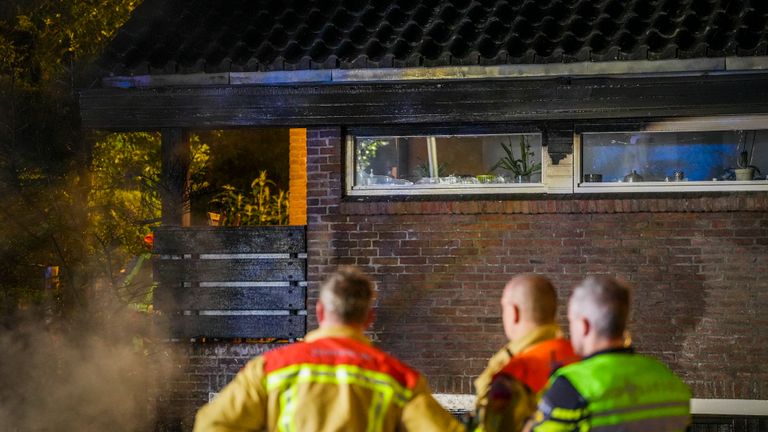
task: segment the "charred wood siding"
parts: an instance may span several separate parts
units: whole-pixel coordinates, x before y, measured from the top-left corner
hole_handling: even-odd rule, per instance
[[[690,428],[691,432],[755,432],[768,430],[768,417],[725,416],[717,416],[693,415],[693,424]]]
[[[337,125],[410,124],[418,123],[449,124],[483,122],[508,122],[526,120],[561,120],[768,113],[768,74],[746,74],[746,75],[624,78],[571,78],[360,84],[256,86],[138,89],[105,89],[84,91],[80,98],[83,126],[91,128],[141,130],[174,127],[296,126]]]
[[[197,227],[193,228],[164,227],[156,229],[154,249],[155,257],[154,270],[157,286],[154,305],[170,317],[171,333],[173,337],[267,338],[294,338],[302,336],[306,330],[306,257],[306,236],[304,227]]]

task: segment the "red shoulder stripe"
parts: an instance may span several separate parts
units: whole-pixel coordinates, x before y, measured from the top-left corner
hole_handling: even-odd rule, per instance
[[[326,365],[348,365],[357,366],[369,370],[384,373],[392,377],[402,385],[410,389],[414,388],[420,376],[418,372],[395,358],[373,347],[349,338],[325,338],[310,342],[300,342],[268,352],[264,356],[264,369],[266,374],[292,365],[304,363]]]

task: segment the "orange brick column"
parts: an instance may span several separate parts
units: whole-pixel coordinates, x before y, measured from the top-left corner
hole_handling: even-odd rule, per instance
[[[307,130],[303,128],[291,128],[290,133],[289,162],[289,191],[290,195],[289,202],[289,225],[307,225]]]

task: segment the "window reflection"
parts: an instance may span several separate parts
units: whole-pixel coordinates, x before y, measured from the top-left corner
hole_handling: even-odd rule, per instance
[[[542,150],[540,134],[507,134],[493,135],[409,136],[355,137],[355,186],[372,187],[408,186],[417,187],[438,187],[446,185],[485,185],[517,183],[541,183]]]
[[[688,132],[589,133],[582,135],[582,182],[648,182],[734,180],[763,180],[768,169],[768,153],[764,144],[768,139],[768,131],[744,131]]]

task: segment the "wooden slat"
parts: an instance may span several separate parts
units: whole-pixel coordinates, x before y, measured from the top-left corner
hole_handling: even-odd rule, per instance
[[[306,329],[306,316],[292,315],[243,315],[239,316],[227,315],[223,316],[195,315],[172,316],[170,321],[171,329],[171,337],[178,338],[208,337],[217,338],[294,338],[304,336]]]
[[[156,288],[154,305],[157,309],[165,311],[178,310],[306,310],[306,287],[293,286],[273,287],[259,287],[224,287],[220,286],[190,287],[184,287],[177,285],[161,285]]]
[[[164,285],[168,286],[182,282],[247,282],[288,281],[306,281],[306,259],[175,259],[157,259],[154,267],[155,279]]]
[[[187,228],[169,227],[160,227],[155,230],[155,239],[152,251],[157,254],[233,254],[256,253],[300,253],[306,251],[306,228],[302,226],[270,226],[266,227],[191,227]]]
[[[267,310],[302,311],[306,309],[306,287],[291,286],[266,286],[236,287],[216,285],[210,286],[198,286],[203,282],[298,282],[306,280],[306,258],[227,258],[230,254],[297,254],[306,252],[306,231],[304,226],[280,227],[162,227],[155,230],[154,257],[153,261],[155,280],[159,283],[155,294],[155,307],[167,313],[172,337],[267,338],[294,338],[304,335],[306,328],[306,315],[198,315],[198,311],[263,311]],[[225,256],[215,259],[201,259],[201,255],[221,255]],[[183,310],[191,311],[192,315],[179,314]],[[185,282],[192,285],[184,287]]]

